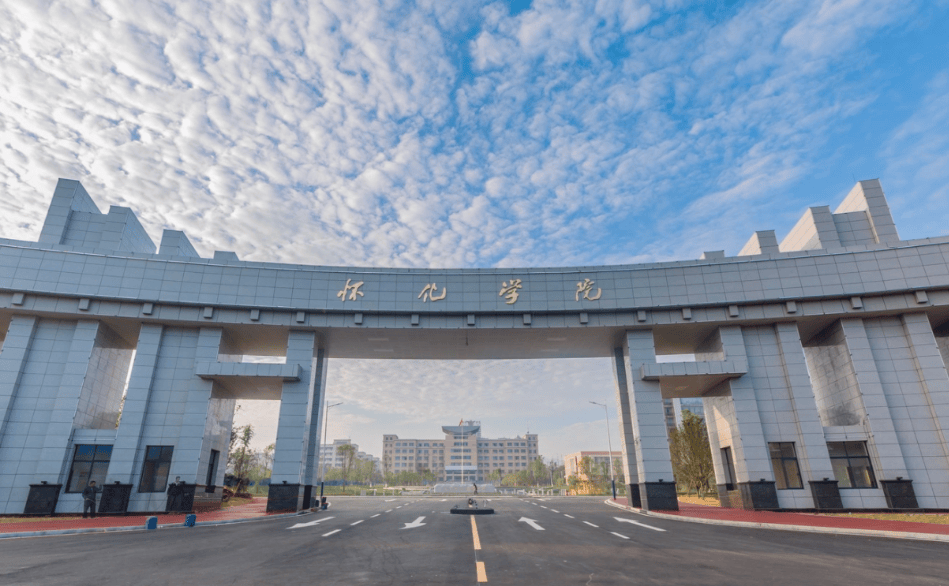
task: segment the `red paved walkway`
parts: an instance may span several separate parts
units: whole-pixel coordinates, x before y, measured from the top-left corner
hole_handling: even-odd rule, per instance
[[[113,527],[144,527],[148,517],[157,516],[159,525],[172,524],[183,524],[186,514],[160,514],[156,515],[99,516],[94,519],[45,517],[35,518],[25,518],[21,521],[0,523],[0,534],[71,529]],[[216,511],[197,514],[197,522],[247,519],[266,516],[267,497],[255,497],[252,502]]]
[[[841,517],[807,513],[748,511],[680,502],[680,511],[655,511],[659,513],[676,516],[715,520],[802,526],[847,529],[887,531],[949,535],[949,524],[937,524],[920,522],[888,521],[850,517]],[[626,505],[625,499],[615,499],[618,504]]]

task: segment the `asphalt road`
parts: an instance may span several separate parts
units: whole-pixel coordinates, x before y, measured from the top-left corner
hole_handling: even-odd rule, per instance
[[[949,584],[949,545],[938,543],[737,528],[659,520],[609,507],[600,498],[492,498],[495,515],[471,516],[449,514],[450,507],[465,499],[368,497],[334,499],[328,511],[296,517],[211,527],[179,528],[148,532],[108,533],[7,540],[0,541],[0,584],[302,584],[339,585],[509,584],[521,586],[573,584],[792,585]]]

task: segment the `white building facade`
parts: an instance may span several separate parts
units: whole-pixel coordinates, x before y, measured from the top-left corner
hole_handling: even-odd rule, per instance
[[[390,473],[409,472],[432,472],[438,482],[483,482],[492,477],[502,477],[528,468],[529,464],[538,457],[538,435],[528,433],[522,437],[489,439],[481,437],[481,421],[460,421],[457,426],[442,426],[444,437],[437,439],[400,439],[396,434],[383,435],[383,451],[382,464],[385,471]]]
[[[201,259],[183,232],[165,230],[157,247],[130,209],[114,206],[104,215],[77,181],[59,180],[37,242],[0,239],[0,514],[81,511],[80,486],[94,477],[110,488],[103,507],[116,512],[164,510],[166,485],[178,475],[195,490],[195,501],[219,499],[235,400],[243,398],[281,401],[268,509],[293,511],[310,504],[318,473],[326,367],[328,358],[460,359],[612,357],[624,461],[632,504],[649,509],[677,509],[667,437],[666,399],[701,398],[711,441],[720,495],[726,504],[753,509],[949,509],[949,237],[901,241],[878,180],[858,182],[838,208],[812,207],[780,243],[773,231],[756,232],[735,258],[709,251],[698,260],[617,266],[495,269],[399,269],[307,266],[243,261],[228,251]],[[245,362],[244,356],[279,356],[281,363]],[[658,357],[690,354],[696,362],[663,362]]]

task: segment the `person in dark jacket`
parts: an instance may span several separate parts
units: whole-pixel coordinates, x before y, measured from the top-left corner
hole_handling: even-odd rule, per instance
[[[96,493],[101,490],[96,485],[96,481],[90,481],[88,486],[81,493],[84,501],[83,514],[83,518],[87,518],[87,513],[91,511],[91,516],[94,520],[96,516]]]
[[[170,485],[167,491],[169,498],[169,511],[181,511],[184,489],[183,484],[178,476],[173,484]]]

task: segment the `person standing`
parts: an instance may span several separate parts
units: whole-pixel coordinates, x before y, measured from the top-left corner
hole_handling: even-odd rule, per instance
[[[83,518],[87,518],[87,513],[91,511],[91,516],[94,520],[96,516],[96,493],[101,490],[96,486],[96,482],[94,480],[89,482],[89,484],[81,493],[84,501],[83,512]]]
[[[180,479],[180,476],[177,476],[174,483],[170,485],[167,491],[169,498],[169,505],[168,510],[172,512],[180,511],[182,504],[184,489],[183,484]]]

